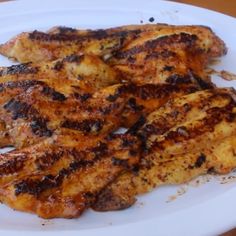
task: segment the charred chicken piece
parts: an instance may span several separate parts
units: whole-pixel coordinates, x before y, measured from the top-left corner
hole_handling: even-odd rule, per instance
[[[197,176],[211,172],[222,174],[228,173],[236,167],[236,111],[235,92],[222,89],[209,90],[201,91],[180,97],[169,102],[161,108],[150,114],[140,129],[129,131],[142,140],[143,151],[141,155],[140,165],[136,173],[127,172],[123,174],[101,192],[93,208],[100,211],[115,210],[125,208],[132,205],[135,201],[136,195],[148,192],[157,186],[169,184],[180,184],[188,181]]]

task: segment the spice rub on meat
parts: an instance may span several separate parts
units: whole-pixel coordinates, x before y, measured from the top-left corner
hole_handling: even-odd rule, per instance
[[[84,30],[65,27],[55,27],[45,32],[35,31],[22,33],[7,42],[0,45],[0,54],[22,63],[8,67],[0,67],[0,147],[15,146],[16,150],[0,155],[0,201],[17,210],[33,213],[45,218],[77,218],[88,208],[103,211],[123,209],[133,205],[137,195],[148,192],[157,186],[168,184],[177,184],[185,182],[197,176],[210,172],[226,174],[236,167],[236,114],[235,93],[234,89],[218,88],[212,83],[208,68],[212,61],[226,54],[227,50],[225,44],[210,28],[203,26],[178,26],[163,24],[151,24],[147,25],[131,25],[99,30]],[[128,128],[127,132],[123,134],[115,133],[119,127]]]
[[[222,174],[228,173],[236,167],[236,108],[235,91],[223,89],[208,90],[201,91],[187,95],[171,100],[162,107],[152,113],[142,122],[142,126],[139,129],[130,131],[134,136],[139,137],[142,142],[142,152],[139,165],[135,173],[129,172],[124,173],[101,192],[93,209],[100,211],[114,210],[121,209],[131,206],[135,201],[137,195],[151,191],[157,186],[164,185],[185,183],[197,176],[211,172]]]

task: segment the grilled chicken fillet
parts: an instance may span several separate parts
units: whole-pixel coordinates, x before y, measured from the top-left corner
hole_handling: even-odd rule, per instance
[[[106,56],[110,56],[116,52],[123,53],[133,48],[133,51],[141,45],[148,42],[152,44],[164,37],[168,39],[183,34],[193,37],[197,40],[198,49],[203,50],[213,57],[219,56],[225,53],[226,49],[224,44],[209,28],[202,26],[177,26],[161,24],[157,24],[155,25],[136,25],[126,26],[102,30],[79,30],[64,28],[53,29],[49,32],[45,33],[37,31],[27,33],[23,33],[17,36],[6,43],[0,46],[0,53],[10,58],[13,58],[20,62],[36,62],[48,60],[53,60],[73,54],[84,53]]]
[[[222,89],[209,90],[201,91],[180,97],[168,102],[167,104],[149,115],[140,129],[132,130],[143,142],[143,150],[139,170],[134,174],[127,172],[118,177],[117,179],[101,192],[93,208],[100,211],[115,210],[125,208],[131,205],[135,202],[135,196],[139,194],[151,191],[154,187],[166,184],[180,184],[188,181],[197,176],[211,172],[222,174],[228,173],[236,167],[236,111],[235,92]]]
[[[12,145],[18,148],[24,147],[38,142],[48,137],[51,137],[56,130],[62,128],[79,131],[81,135],[95,135],[107,134],[114,131],[120,127],[130,127],[136,122],[141,115],[145,115],[164,104],[169,98],[194,92],[200,89],[197,85],[188,84],[175,86],[170,84],[150,85],[144,85],[140,86],[131,84],[117,84],[100,90],[92,95],[81,101],[74,98],[62,96],[57,96],[45,87],[40,85],[32,86],[25,92],[0,104],[0,117],[2,121],[2,126],[0,142],[3,146],[8,145]]]
[[[9,94],[15,91],[14,96],[18,94],[31,86],[39,84],[43,84],[60,93],[61,93],[67,97],[72,96],[79,98],[79,96],[88,93],[92,93],[100,89],[114,84],[119,83],[118,75],[115,71],[96,56],[88,55],[72,55],[50,62],[44,62],[35,64],[31,63],[20,64],[18,65],[13,65],[9,67],[0,67],[0,91],[2,94],[1,99],[7,98]]]
[[[44,141],[35,145],[18,151],[14,151],[0,156],[0,201],[8,205],[14,209],[34,213],[44,218],[53,218],[57,217],[70,218],[78,217],[87,208],[93,203],[96,195],[103,188],[124,170],[134,167],[138,161],[137,155],[133,156],[132,148],[138,151],[138,141],[133,137],[129,135],[119,136],[109,142],[103,137],[92,139],[86,138],[77,140],[77,134],[64,134],[60,133],[51,137]]]

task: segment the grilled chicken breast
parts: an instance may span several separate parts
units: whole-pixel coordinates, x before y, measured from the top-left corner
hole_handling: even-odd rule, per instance
[[[26,92],[21,94],[16,97],[8,99],[7,102],[4,98],[4,102],[0,107],[0,116],[3,123],[0,139],[0,143],[5,144],[12,145],[18,148],[31,145],[38,142],[47,137],[51,137],[55,131],[60,128],[65,128],[77,131],[84,135],[99,135],[112,132],[122,126],[129,127],[134,124],[141,115],[145,115],[164,104],[169,98],[194,92],[200,89],[197,85],[179,85],[177,86],[169,84],[151,85],[144,85],[140,86],[129,84],[118,84],[106,88],[99,91],[90,96],[86,96],[84,99],[79,101],[71,97],[67,98],[62,94],[60,96],[54,91],[43,86],[39,85],[29,88]]]
[[[94,92],[111,85],[119,82],[117,73],[96,56],[82,55],[80,56],[72,55],[65,58],[57,60],[52,62],[36,64],[29,63],[0,68],[0,91],[1,95],[0,102],[0,120],[1,124],[0,129],[0,147],[12,145],[16,147],[26,146],[26,144],[23,140],[33,136],[28,136],[27,127],[35,127],[39,125],[37,135],[32,140],[28,139],[29,144],[38,141],[44,137],[39,129],[46,125],[47,115],[46,110],[50,110],[50,104],[52,104],[51,119],[59,114],[56,113],[62,111],[65,105],[56,111],[69,97],[75,100],[72,102],[66,103],[66,105],[76,107],[92,96]],[[30,107],[30,102],[36,101],[33,114],[27,116],[34,116],[34,118],[31,117],[31,123],[26,124],[21,122],[20,126],[14,125],[14,129],[10,123],[16,123],[16,116],[9,122],[9,117],[5,115],[6,111],[4,105],[11,104],[11,109],[18,110],[18,113],[25,112]],[[24,98],[24,102],[16,102],[16,96],[26,92],[26,93],[20,96]],[[48,129],[44,129],[46,136],[51,134]],[[40,108],[46,111],[40,117]],[[27,118],[23,114],[17,116]],[[22,142],[15,141],[21,139],[23,137]],[[28,101],[25,103],[26,97],[28,97]],[[35,114],[38,117],[36,122]],[[26,91],[30,89],[31,93]],[[18,137],[14,136],[20,134]],[[32,91],[36,88],[36,91]],[[14,137],[13,141],[11,137]]]
[[[38,31],[34,31],[29,33],[23,33],[17,36],[5,44],[1,46],[0,53],[8,57],[23,63],[28,62],[33,62],[50,61],[73,54],[79,54],[81,53],[98,55],[100,56],[111,55],[112,52],[121,48],[125,44],[129,41],[133,39],[137,35],[137,31],[125,31],[111,32],[109,33],[103,30],[89,31],[79,30],[78,34],[72,33],[68,34],[68,33],[57,32],[51,33],[46,33]]]
[[[57,217],[70,218],[77,217],[94,202],[95,195],[124,170],[131,168],[138,162],[137,155],[133,156],[132,148],[138,149],[138,141],[129,135],[119,136],[109,142],[103,137],[92,139],[86,137],[77,140],[77,135],[69,134],[59,134],[47,139],[40,143],[19,151],[15,151],[0,156],[0,201],[7,204],[11,207],[18,210],[34,213],[44,218],[52,218]]]
[[[192,26],[181,27],[175,26],[168,26],[156,30],[144,32],[125,47],[115,53],[107,62],[119,71],[120,71],[124,78],[129,78],[132,82],[137,83],[184,82],[189,81],[196,75],[199,77],[204,78],[205,81],[210,80],[204,71],[212,59],[224,55],[226,52],[226,48],[224,44],[209,28]]]
[[[100,211],[113,210],[125,208],[135,203],[135,195],[151,191],[154,187],[166,184],[179,184],[188,181],[197,176],[211,172],[222,174],[228,173],[236,167],[236,111],[235,92],[222,89],[209,90],[201,91],[177,98],[150,114],[147,119],[139,122],[142,126],[137,130],[132,129],[130,133],[134,132],[142,140],[143,150],[139,168],[135,174],[128,172],[123,174],[101,192],[93,208]]]
[[[119,50],[115,51],[111,57],[106,61],[115,69],[120,72],[122,78],[139,84],[168,82],[169,83],[185,83],[197,78],[209,83],[210,78],[205,71],[211,60],[217,57],[224,55],[227,51],[224,42],[213,33],[210,28],[199,26],[176,26],[161,24],[149,25],[138,26],[138,25],[119,27],[105,30],[108,32],[118,32],[122,30],[141,30],[137,37],[136,37]],[[79,34],[82,32],[69,28],[59,27],[51,30],[50,33],[75,34]]]
[[[199,26],[175,26],[162,24],[158,25],[137,25],[120,27],[104,30],[77,30],[69,28],[62,28],[52,29],[51,32],[45,33],[37,31],[27,33],[23,33],[17,36],[6,43],[0,46],[0,53],[8,57],[23,63],[28,62],[35,62],[53,60],[73,54],[84,53],[108,57],[118,51],[123,50],[118,55],[123,54],[133,48],[135,49],[146,42],[148,44],[155,44],[161,40],[162,41],[169,42],[172,38],[182,34],[188,35],[191,38],[197,39],[198,48],[203,50],[213,56],[220,56],[226,51],[224,43],[207,27]]]
[[[0,67],[0,91],[2,94],[1,99],[7,98],[9,93],[14,93],[14,96],[34,85],[41,84],[47,85],[51,89],[58,91],[67,97],[72,96],[79,98],[79,95],[81,95],[94,92],[102,88],[118,83],[119,81],[117,73],[100,59],[98,57],[90,55],[71,55],[61,59],[51,62],[44,62],[36,64],[29,63],[10,66],[11,67]]]

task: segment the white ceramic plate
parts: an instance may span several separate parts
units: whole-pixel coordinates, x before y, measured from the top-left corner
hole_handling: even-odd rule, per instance
[[[167,186],[159,188],[149,194],[140,197],[136,205],[126,210],[117,212],[101,213],[90,211],[86,212],[80,219],[68,220],[63,219],[46,221],[29,214],[16,212],[3,205],[0,206],[0,235],[33,235],[81,235],[104,235],[134,235],[138,236],[145,235],[215,235],[236,226],[235,202],[236,196],[236,183],[220,184],[219,178],[213,178],[211,181],[198,187],[184,186],[184,191],[186,187],[188,191],[174,201],[167,203],[168,198],[179,190],[181,186]],[[21,32],[35,29],[44,30],[56,25],[89,28],[99,28],[129,24],[149,23],[149,18],[154,16],[154,23],[161,22],[173,24],[197,24],[210,26],[226,43],[229,49],[228,54],[216,68],[222,68],[236,73],[236,22],[234,18],[210,11],[186,5],[152,0],[121,0],[117,1],[105,0],[94,1],[90,0],[69,0],[61,1],[57,0],[47,1],[19,1],[0,4],[0,43],[4,42],[14,35]],[[218,85],[236,87],[236,82],[228,82],[215,78]],[[0,65],[9,65],[10,61],[0,56]]]

